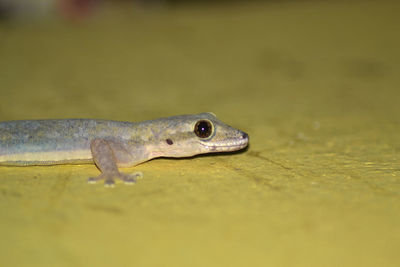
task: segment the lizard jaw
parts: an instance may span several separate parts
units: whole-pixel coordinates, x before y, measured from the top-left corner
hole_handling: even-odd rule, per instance
[[[243,134],[243,135],[242,139],[229,141],[225,141],[220,143],[216,142],[211,143],[205,142],[200,142],[200,143],[207,151],[214,152],[223,152],[236,151],[244,148],[248,145],[249,139],[247,135],[248,134]]]

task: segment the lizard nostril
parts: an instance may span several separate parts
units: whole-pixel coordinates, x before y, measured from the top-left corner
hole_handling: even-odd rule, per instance
[[[247,139],[248,138],[248,134],[246,133],[242,133],[242,139]]]

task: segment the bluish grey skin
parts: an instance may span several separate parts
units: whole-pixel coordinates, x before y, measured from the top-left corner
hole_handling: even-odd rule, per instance
[[[245,148],[248,144],[248,135],[223,123],[212,113],[203,113],[195,115],[186,115],[170,117],[136,123],[130,122],[84,119],[40,120],[33,120],[0,122],[0,165],[17,166],[69,164],[95,163],[101,172],[98,177],[89,179],[89,183],[104,179],[107,186],[114,186],[114,178],[119,178],[129,184],[135,183],[135,178],[141,176],[140,172],[130,175],[119,172],[118,167],[131,167],[157,157],[187,157],[203,153],[233,151]],[[200,136],[194,129],[204,124],[210,126],[203,129],[207,133]]]

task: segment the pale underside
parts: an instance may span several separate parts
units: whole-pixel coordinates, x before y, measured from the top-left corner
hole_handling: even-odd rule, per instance
[[[91,151],[88,149],[80,149],[82,150],[60,151],[32,152],[18,153],[0,155],[0,165],[15,166],[42,165],[46,165],[69,164],[88,164],[93,163],[93,157]]]

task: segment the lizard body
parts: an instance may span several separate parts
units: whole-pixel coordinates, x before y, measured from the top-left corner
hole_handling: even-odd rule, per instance
[[[211,113],[203,113],[195,115],[184,115],[139,122],[125,122],[104,120],[82,119],[36,120],[27,120],[0,122],[0,165],[19,166],[95,163],[101,172],[99,177],[88,179],[91,183],[101,179],[105,179],[105,185],[113,186],[115,178],[119,178],[128,183],[133,183],[139,174],[129,175],[119,172],[118,167],[131,167],[157,157],[187,157],[199,154],[214,152],[234,151],[246,147],[248,143],[248,135],[223,123]]]

